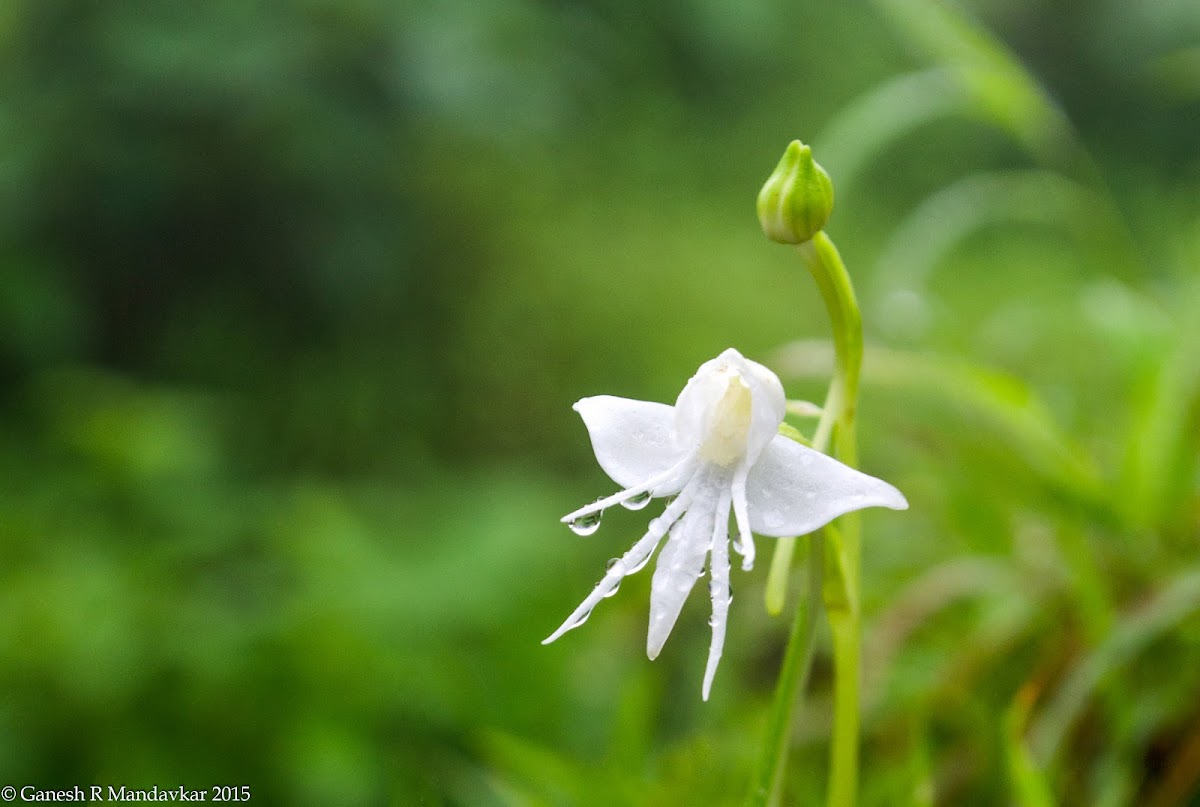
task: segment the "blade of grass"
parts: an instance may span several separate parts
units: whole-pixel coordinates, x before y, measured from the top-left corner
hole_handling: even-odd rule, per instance
[[[980,230],[999,224],[1019,222],[1043,226],[1048,222],[1056,223],[1101,257],[1116,254],[1125,247],[1124,241],[1113,237],[1120,227],[1097,226],[1097,222],[1104,222],[1110,211],[1103,198],[1088,187],[1056,173],[1040,170],[972,174],[941,189],[924,200],[895,230],[878,259],[878,275],[899,289],[920,291],[931,273],[955,247]]]
[[[897,28],[904,41],[918,48],[927,58],[957,71],[978,112],[984,117],[1012,134],[1040,160],[1049,165],[1071,164],[1079,157],[1075,136],[1066,118],[1032,75],[1004,45],[981,25],[959,9],[939,0],[875,0],[875,4]]]
[[[935,68],[894,78],[873,88],[846,106],[833,120],[818,139],[813,151],[822,155],[822,162],[838,180],[838,199],[843,201],[867,165],[905,135],[934,120],[960,113],[967,108],[968,98],[953,75],[942,69]]]
[[[1157,638],[1200,610],[1200,568],[1193,568],[1174,578],[1139,609],[1120,620],[1106,640],[1076,664],[1035,722],[1031,732],[1031,747],[1035,760],[1044,767],[1049,766],[1057,756],[1068,733],[1106,676],[1116,669],[1128,663]]]
[[[766,738],[752,781],[747,803],[751,807],[774,807],[781,803],[783,778],[778,772],[785,765],[792,726],[792,719],[800,693],[805,689],[813,658],[824,584],[825,550],[825,539],[822,533],[814,533],[808,539],[808,578],[805,599],[798,604],[771,710]]]
[[[1050,788],[1043,775],[1032,759],[1022,733],[1037,693],[1029,686],[1021,689],[1005,713],[1003,728],[1003,743],[1007,771],[1015,802],[1023,807],[1051,807],[1055,803]]]
[[[1136,412],[1134,425],[1130,432],[1127,450],[1126,487],[1133,494],[1128,497],[1131,518],[1135,524],[1144,527],[1160,526],[1169,513],[1172,499],[1186,484],[1195,462],[1197,438],[1192,427],[1192,420],[1200,403],[1200,318],[1189,316],[1180,330],[1173,351],[1159,369],[1147,403]],[[1200,284],[1187,297],[1191,302],[1182,307],[1182,311],[1195,311],[1200,301]]]

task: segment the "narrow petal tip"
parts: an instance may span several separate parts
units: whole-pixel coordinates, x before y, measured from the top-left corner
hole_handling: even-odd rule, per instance
[[[882,491],[880,503],[883,506],[895,510],[906,510],[910,507],[906,498],[898,489],[888,484],[886,489]]]
[[[710,665],[706,671],[702,686],[702,701],[708,702],[709,698],[715,678],[716,670],[716,664],[710,661]]]
[[[657,658],[665,644],[670,632],[670,627],[673,627],[673,622],[666,630],[662,629],[661,623],[657,626],[652,625],[647,638],[647,657],[652,661]]]
[[[667,580],[664,588],[659,588],[660,583],[657,578],[652,584],[651,614],[647,638],[647,656],[651,661],[657,658],[673,630],[682,607],[695,581],[695,577],[689,577],[681,588],[677,578]],[[660,555],[659,564],[660,570],[663,563],[663,556]]]

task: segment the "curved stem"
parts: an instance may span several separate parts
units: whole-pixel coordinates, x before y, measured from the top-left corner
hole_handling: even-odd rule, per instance
[[[824,595],[833,637],[834,666],[834,717],[828,802],[831,807],[848,807],[856,802],[858,769],[860,661],[861,632],[859,611],[860,521],[855,513],[838,519],[839,529],[828,531],[832,542]],[[863,345],[861,316],[850,277],[832,240],[822,231],[811,241],[800,245],[798,249],[823,298],[830,318],[835,352],[835,369],[822,423],[818,425],[818,434],[828,418],[833,437],[834,456],[849,466],[857,466],[857,444],[855,422]]]
[[[810,241],[798,246],[801,257],[816,282],[829,314],[835,351],[834,376],[822,421],[832,419],[835,427],[835,455],[846,464],[857,465],[856,442],[853,435],[863,348],[861,316],[850,277],[832,240],[822,230]]]
[[[813,650],[815,597],[822,596],[833,634],[834,670],[834,718],[828,803],[832,807],[850,807],[856,802],[859,734],[860,641],[859,592],[860,523],[856,514],[847,514],[811,538],[814,547],[809,558],[810,584],[807,607],[798,607],[772,709],[766,744],[757,770],[750,798],[751,805],[775,805],[781,797],[791,722],[797,694],[805,683]],[[852,283],[834,243],[823,231],[797,248],[816,283],[830,315],[835,353],[835,371],[811,446],[826,453],[832,443],[834,456],[851,467],[858,465],[855,419],[863,347],[861,317]],[[778,540],[766,592],[768,612],[778,613],[782,610],[795,538]]]

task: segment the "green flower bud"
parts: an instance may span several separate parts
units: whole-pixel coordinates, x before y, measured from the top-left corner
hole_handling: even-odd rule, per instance
[[[810,146],[792,140],[776,168],[764,185],[758,196],[757,209],[759,220],[767,237],[779,243],[800,244],[808,241],[825,226],[832,212],[834,196],[833,186],[829,176],[813,159]]]

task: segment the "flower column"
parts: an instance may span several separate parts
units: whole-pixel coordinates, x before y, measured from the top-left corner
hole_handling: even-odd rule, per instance
[[[794,245],[818,286],[830,317],[835,354],[835,371],[812,442],[814,448],[827,453],[832,442],[833,455],[851,468],[857,464],[855,422],[858,382],[862,358],[862,325],[853,287],[836,247],[823,230],[833,207],[833,186],[827,173],[814,161],[810,148],[794,140],[758,196],[757,211],[765,234],[776,242]],[[840,528],[826,527],[823,554],[821,539],[814,537],[814,551],[809,553],[810,585],[819,582],[832,632],[835,670],[834,713],[828,805],[835,807],[856,803],[859,720],[860,644],[859,588],[860,528],[857,516],[850,513],[837,521]],[[778,542],[768,580],[767,607],[773,614],[781,611],[796,539],[790,538]],[[780,797],[787,738],[784,732],[782,748],[772,748],[771,736],[759,770],[773,769],[767,786],[755,785],[765,804]],[[795,685],[785,680],[789,674],[803,676],[807,669],[789,670],[786,664],[780,681],[780,694],[791,688],[791,697],[776,697],[774,722],[790,718],[795,702]],[[787,656],[812,655],[791,645],[812,641],[812,630],[793,630]]]

